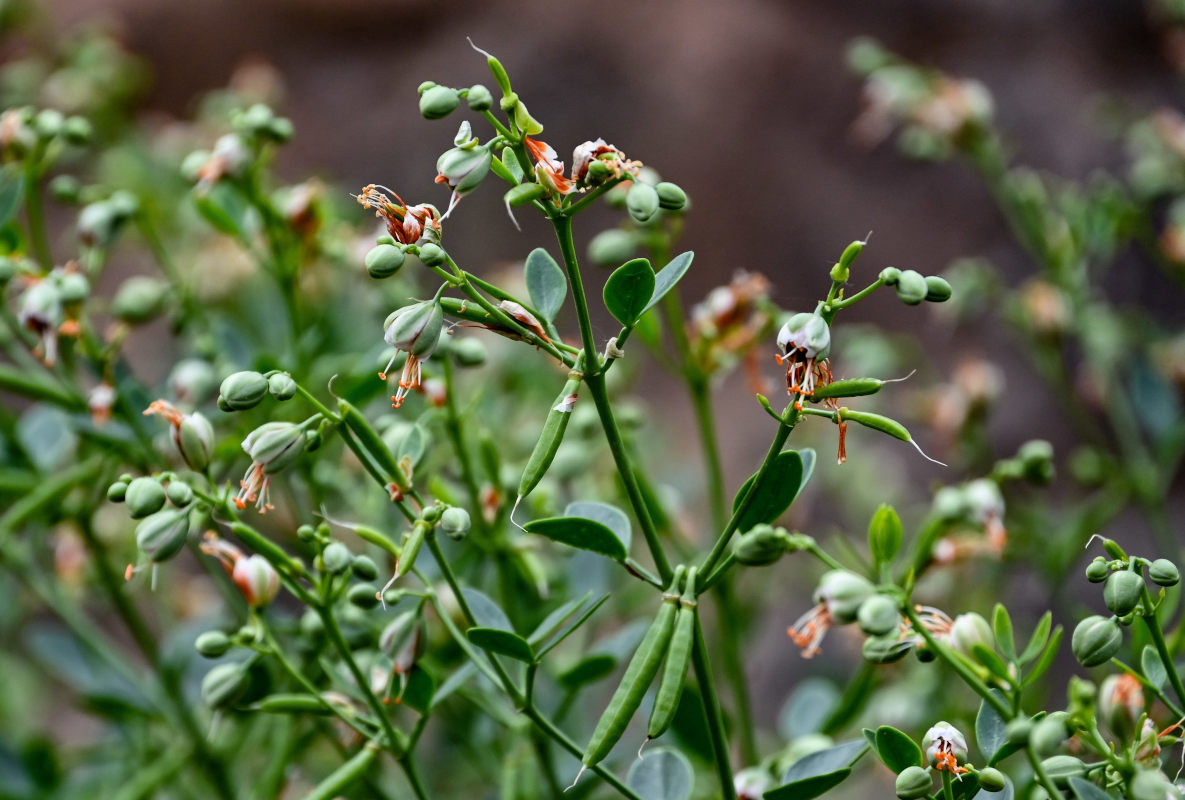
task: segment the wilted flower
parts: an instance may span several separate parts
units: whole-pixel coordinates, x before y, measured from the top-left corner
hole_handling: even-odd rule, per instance
[[[873,584],[861,576],[845,570],[832,570],[823,575],[813,597],[816,605],[797,620],[787,631],[792,641],[801,648],[803,658],[810,658],[817,654],[826,631],[835,624],[846,624],[855,620],[861,604],[876,591]]]
[[[606,143],[602,137],[594,141],[587,141],[574,148],[571,172],[571,180],[579,186],[592,185],[610,176],[620,178],[626,175],[633,177],[637,175],[642,166],[641,162],[627,159],[624,153],[611,144]],[[595,162],[601,165],[593,170],[589,169]]]
[[[40,338],[40,358],[48,366],[53,366],[57,361],[59,328],[64,324],[64,315],[63,304],[60,292],[54,280],[40,279],[30,284],[22,296],[18,319],[21,325],[32,332]]]
[[[361,193],[356,196],[357,202],[365,208],[374,209],[377,217],[384,219],[389,234],[398,242],[406,245],[417,244],[422,238],[438,244],[441,234],[440,213],[432,204],[424,204],[408,207],[398,195],[388,188],[380,185],[370,184],[362,189]]]

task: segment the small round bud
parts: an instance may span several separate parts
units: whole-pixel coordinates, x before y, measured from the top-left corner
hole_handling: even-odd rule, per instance
[[[37,114],[33,121],[33,126],[38,135],[46,139],[56,137],[61,131],[64,121],[64,117],[61,112],[53,109],[44,109]]]
[[[927,298],[928,288],[925,278],[916,271],[907,269],[900,272],[896,287],[897,294],[900,300],[908,305],[918,305]]]
[[[426,243],[418,248],[418,257],[424,265],[431,267],[438,267],[446,264],[447,256],[444,250],[436,244]]]
[[[1067,725],[1068,715],[1064,712],[1053,712],[1034,724],[1030,738],[1030,742],[1037,753],[1042,756],[1046,756],[1056,752],[1070,735]]]
[[[1070,755],[1056,755],[1046,759],[1042,763],[1042,767],[1046,774],[1057,786],[1062,787],[1066,786],[1071,778],[1084,776],[1086,772],[1085,764],[1079,759]]]
[[[972,650],[975,645],[980,645],[989,649],[993,649],[994,636],[990,625],[982,615],[974,612],[957,615],[953,622],[949,637],[949,644],[955,651],[972,658]]]
[[[1086,566],[1085,573],[1088,580],[1093,583],[1100,583],[1107,579],[1111,572],[1109,562],[1106,558],[1099,556]]]
[[[170,482],[166,490],[166,494],[170,502],[176,507],[181,508],[189,505],[194,500],[194,493],[191,487],[187,483],[177,480]]]
[[[350,567],[353,557],[347,547],[339,542],[331,542],[322,553],[322,561],[326,571],[332,574],[340,574]]]
[[[1179,571],[1176,565],[1172,562],[1166,559],[1161,558],[1153,561],[1148,568],[1148,577],[1154,583],[1160,586],[1167,587],[1176,585],[1180,579]]]
[[[163,507],[166,499],[166,493],[159,481],[150,477],[135,478],[128,486],[125,495],[125,500],[130,516],[134,519],[141,519],[157,512]]]
[[[1013,720],[1006,724],[1005,729],[1005,741],[1009,744],[1022,747],[1028,744],[1031,737],[1034,726],[1033,722],[1029,719],[1025,718],[1019,718]]]
[[[285,143],[289,141],[293,138],[295,131],[294,126],[291,120],[285,117],[276,117],[264,128],[259,132],[264,136],[276,142]]]
[[[93,136],[93,128],[89,120],[79,116],[72,116],[65,119],[62,125],[61,133],[67,142],[72,145],[79,146],[87,144]]]
[[[814,602],[824,603],[833,620],[839,624],[846,624],[854,621],[863,602],[875,593],[875,588],[872,583],[862,576],[846,570],[831,570],[823,575],[814,594]]]
[[[929,772],[921,767],[915,765],[907,767],[896,777],[895,788],[896,796],[902,800],[918,800],[929,795],[933,787],[933,779]]]
[[[637,244],[633,234],[621,229],[615,228],[600,232],[591,239],[588,245],[588,254],[591,261],[601,267],[615,267],[634,257]]]
[[[857,616],[857,623],[862,631],[872,636],[886,635],[899,627],[901,620],[896,603],[888,597],[878,594],[869,598],[861,604]]]
[[[285,401],[290,399],[296,395],[297,391],[297,385],[293,378],[288,373],[278,373],[271,376],[268,380],[268,385],[269,391],[274,398],[279,401]]]
[[[995,768],[991,767],[986,767],[978,772],[977,776],[980,788],[988,792],[994,793],[1002,791],[1006,788],[1006,779],[1002,772]]]
[[[68,272],[58,277],[58,291],[61,301],[66,304],[79,303],[86,299],[89,294],[89,282],[84,275],[74,272]]]
[[[126,496],[127,484],[120,481],[116,481],[109,486],[107,490],[107,500],[118,503],[124,502]]]
[[[471,527],[471,521],[469,513],[465,509],[457,507],[449,507],[442,512],[439,523],[440,530],[451,539],[458,540],[464,539]]]
[[[1130,782],[1127,796],[1132,800],[1170,800],[1181,796],[1180,790],[1160,771],[1153,769],[1138,769]]]
[[[199,472],[205,470],[210,462],[214,445],[214,431],[209,421],[198,411],[183,416],[179,426],[173,432],[174,442],[182,458],[189,468]]]
[[[420,93],[419,107],[421,114],[427,119],[432,120],[441,119],[448,116],[459,104],[460,99],[457,90],[437,85],[433,85]]]
[[[488,88],[483,85],[478,84],[473,86],[468,89],[466,99],[469,106],[472,110],[480,112],[492,108],[493,100],[491,93]]]
[[[892,663],[901,659],[909,652],[912,646],[909,642],[903,642],[895,633],[884,636],[870,636],[866,638],[862,646],[862,656],[871,663],[882,664]]]
[[[351,570],[354,575],[362,580],[367,581],[374,580],[378,574],[378,568],[374,561],[369,557],[365,555],[356,555],[351,562]]]
[[[166,282],[147,276],[133,276],[123,282],[112,301],[111,312],[114,317],[130,324],[142,324],[156,317],[162,311],[169,288]]]
[[[1139,603],[1145,586],[1143,577],[1137,572],[1125,569],[1113,573],[1106,580],[1103,591],[1104,602],[1108,609],[1118,616],[1124,616],[1132,612]]]
[[[225,663],[216,665],[204,677],[201,684],[201,694],[203,702],[212,709],[219,709],[231,706],[246,692],[249,684],[248,674],[242,663]]]
[[[900,279],[902,272],[900,269],[893,267],[885,267],[879,274],[879,278],[886,286],[896,286]]]
[[[51,180],[48,187],[52,197],[59,202],[65,204],[72,204],[78,202],[79,195],[82,187],[78,179],[70,175],[58,175]]]
[[[224,633],[220,631],[208,631],[198,636],[194,644],[196,651],[205,658],[218,658],[228,652],[232,644],[230,638]]]
[[[1073,654],[1084,667],[1098,666],[1108,661],[1118,653],[1123,640],[1121,626],[1115,619],[1093,615],[1084,619],[1075,627],[1071,642]]]
[[[378,244],[366,254],[364,262],[369,276],[376,279],[384,279],[396,274],[406,260],[403,250],[393,244]]]
[[[298,527],[296,532],[297,537],[300,541],[308,543],[316,540],[317,537],[316,532],[312,525],[307,524],[303,524]]]
[[[268,393],[268,380],[261,374],[254,371],[241,371],[228,376],[222,383],[220,387],[220,408],[223,400],[229,409],[236,411],[246,410],[255,407]]]
[[[367,610],[374,608],[379,602],[376,585],[370,583],[359,583],[350,587],[347,593],[347,598],[349,602],[358,607]]]
[[[660,203],[659,195],[653,186],[639,181],[634,181],[628,191],[626,197],[626,206],[631,217],[637,222],[643,224],[652,219],[659,209]]]
[[[183,510],[165,509],[145,518],[137,526],[135,532],[137,547],[153,562],[163,562],[173,557],[184,547],[189,530],[189,513]]]
[[[767,524],[759,524],[737,538],[733,546],[733,552],[738,562],[748,566],[763,566],[775,563],[786,553],[786,533]]]
[[[479,339],[471,337],[458,337],[452,340],[449,351],[458,365],[465,367],[472,367],[479,366],[485,363],[487,356],[487,352],[485,346]]]
[[[949,283],[941,277],[937,276],[926,276],[924,279],[927,290],[924,299],[929,302],[944,302],[952,297],[952,289]]]
[[[688,199],[686,194],[680,186],[670,182],[659,182],[654,188],[657,194],[660,208],[667,210],[678,211],[682,209],[687,205]]]

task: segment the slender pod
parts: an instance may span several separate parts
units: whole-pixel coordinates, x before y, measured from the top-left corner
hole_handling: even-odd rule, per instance
[[[853,378],[837,380],[823,386],[816,387],[810,397],[812,401],[818,401],[826,399],[835,398],[864,396],[877,393],[886,381],[872,378]]]
[[[837,423],[845,420],[857,422],[862,425],[889,435],[900,440],[911,444],[924,458],[935,463],[945,466],[945,464],[927,455],[913,439],[911,435],[904,425],[888,417],[870,412],[853,411],[845,407],[837,411],[835,419]]]
[[[576,368],[570,372],[563,389],[549,413],[541,434],[522,474],[518,488],[515,506],[536,487],[550,466],[562,441],[578,396],[579,386],[584,374]]]
[[[373,742],[367,742],[355,755],[327,777],[306,796],[305,800],[329,800],[342,794],[344,790],[368,771],[376,759],[378,752],[378,746]]]
[[[383,440],[358,409],[347,401],[339,398],[339,410],[343,422],[355,436],[359,443],[385,475],[402,493],[410,490],[410,484]]]
[[[696,611],[696,585],[697,567],[689,567],[672,634],[649,723],[647,737],[642,746],[666,732],[672,723],[681,697],[690,660],[694,637],[694,627]],[[643,748],[639,747],[639,759]]]
[[[272,694],[259,701],[258,706],[259,711],[271,713],[301,713],[319,715],[328,715],[333,713],[331,708],[319,697],[306,694]]]
[[[587,768],[595,765],[605,758],[623,734],[658,671],[673,634],[676,613],[680,598],[678,590],[686,568],[680,565],[676,570],[671,583],[663,595],[663,604],[629,663],[622,680],[601,717],[585,750],[580,771],[573,782],[573,787]]]
[[[431,525],[421,520],[415,523],[411,531],[405,538],[396,562],[395,573],[395,578],[408,573],[413,569],[415,561],[427,534],[431,529]]]

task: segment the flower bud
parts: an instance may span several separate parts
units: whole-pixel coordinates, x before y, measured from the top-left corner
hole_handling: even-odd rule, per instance
[[[43,138],[48,139],[56,137],[61,131],[62,126],[64,122],[64,115],[60,112],[54,109],[44,109],[37,114],[33,120],[33,127],[37,134]]]
[[[339,542],[331,542],[322,553],[322,562],[326,571],[332,574],[340,574],[351,566],[353,556],[345,545]]]
[[[85,275],[74,271],[61,272],[55,270],[59,295],[62,302],[66,304],[80,303],[89,296],[89,283]]]
[[[383,279],[394,275],[402,266],[405,260],[405,255],[401,248],[392,244],[380,244],[369,250],[365,257],[364,262],[369,276],[375,279]]]
[[[921,767],[915,765],[907,767],[896,777],[895,788],[896,796],[902,800],[918,800],[929,795],[933,787],[933,779],[929,772]]]
[[[1007,785],[1005,777],[998,769],[991,767],[986,767],[978,772],[977,776],[980,788],[988,792],[995,793],[1004,790]]]
[[[268,383],[269,391],[274,398],[279,401],[285,401],[290,399],[296,395],[297,391],[297,385],[293,378],[287,373],[277,373],[268,378]]]
[[[907,641],[903,641],[895,634],[881,636],[870,636],[865,639],[862,648],[862,656],[871,663],[882,664],[891,663],[901,659],[912,649],[912,644]]]
[[[932,766],[936,766],[939,762],[938,756],[940,752],[948,753],[954,757],[957,762],[962,763],[967,759],[967,746],[966,739],[960,731],[945,721],[940,721],[930,728],[923,737],[922,746],[926,759]]]
[[[766,524],[759,524],[735,540],[733,547],[733,552],[738,562],[748,566],[763,566],[775,563],[786,551],[786,532]]]
[[[908,269],[900,272],[896,285],[897,296],[908,305],[917,305],[925,300],[929,291],[926,280],[920,273]]]
[[[378,568],[374,561],[369,557],[365,555],[356,555],[351,562],[351,571],[357,577],[365,581],[374,580],[378,574]]]
[[[1056,786],[1063,787],[1067,786],[1070,779],[1076,777],[1082,778],[1086,772],[1085,764],[1079,759],[1070,755],[1056,755],[1046,759],[1042,763],[1043,770]]]
[[[425,266],[434,267],[443,266],[447,260],[447,255],[443,249],[437,245],[432,243],[426,243],[418,247],[418,256],[420,260]]]
[[[952,297],[952,289],[949,283],[941,277],[937,276],[926,276],[924,279],[927,290],[924,299],[929,302],[944,302]]]
[[[473,191],[488,174],[492,159],[489,149],[479,146],[474,148],[458,147],[452,148],[441,155],[437,162],[438,182],[442,177],[458,196]]]
[[[1130,783],[1127,796],[1132,800],[1175,800],[1181,797],[1181,790],[1161,772],[1154,769],[1139,769],[1133,777]]]
[[[143,519],[137,526],[135,532],[137,547],[153,562],[163,562],[173,557],[184,547],[189,531],[189,513],[183,510],[165,509]]]
[[[626,197],[626,206],[630,215],[636,222],[643,224],[649,221],[658,211],[660,204],[660,199],[655,187],[640,181],[634,181],[627,192]]]
[[[129,324],[142,324],[156,317],[163,309],[166,296],[169,288],[166,282],[147,276],[133,276],[123,282],[112,301],[111,312],[114,317]]]
[[[125,499],[130,516],[134,519],[141,519],[157,512],[163,507],[166,499],[166,493],[159,481],[150,477],[140,477],[132,481],[127,487]]]
[[[1108,560],[1102,556],[1098,556],[1086,567],[1085,574],[1088,580],[1093,583],[1100,583],[1106,580],[1111,573],[1110,564]]]
[[[261,374],[254,371],[241,371],[228,376],[222,383],[220,387],[220,405],[224,400],[227,407],[235,411],[247,410],[256,406],[268,394],[268,380]]]
[[[1033,731],[1034,725],[1030,719],[1024,718],[1016,718],[1005,725],[1005,740],[1008,744],[1020,747],[1026,746],[1030,740]]]
[[[487,352],[485,346],[479,339],[471,337],[458,337],[451,341],[449,352],[459,366],[468,367],[480,366],[486,362]]]
[[[191,404],[203,403],[217,389],[218,381],[213,366],[208,362],[199,358],[189,358],[179,361],[173,368],[168,379],[168,384],[171,391],[180,401]]]
[[[464,539],[471,526],[470,514],[464,509],[457,507],[448,507],[441,515],[439,525],[441,531],[451,539],[458,540]]]
[[[213,709],[220,709],[232,706],[246,691],[250,681],[243,663],[225,663],[214,666],[204,677],[201,684],[201,694],[204,704]]]
[[[1124,569],[1113,573],[1106,579],[1103,592],[1104,601],[1108,609],[1118,616],[1124,616],[1132,612],[1140,602],[1142,591],[1145,587],[1144,579],[1138,572],[1128,569]]]
[[[491,93],[488,88],[483,85],[478,84],[468,88],[466,99],[469,106],[472,110],[480,112],[492,108],[493,100]]]
[[[232,579],[242,592],[250,606],[257,608],[269,604],[277,594],[279,587],[279,575],[266,558],[257,554],[240,558],[235,562],[232,573]]]
[[[1041,484],[1050,482],[1054,478],[1053,449],[1052,444],[1045,440],[1036,439],[1025,442],[1018,451],[1017,456],[1021,463],[1026,479]]]
[[[304,431],[301,426],[292,422],[267,422],[249,433],[242,443],[242,448],[251,458],[253,464],[258,464],[266,476],[281,471],[294,462],[303,453],[305,441]]]
[[[829,326],[822,317],[812,313],[805,312],[792,315],[783,326],[778,334],[777,343],[784,353],[788,353],[792,350],[801,350],[806,358],[823,359],[828,357],[831,340]]]
[[[846,570],[831,570],[823,575],[813,598],[815,603],[824,603],[830,616],[839,624],[845,624],[855,621],[861,604],[875,592],[873,584],[864,577]]]
[[[109,486],[107,490],[107,499],[112,502],[119,503],[124,502],[126,496],[127,484],[121,481],[116,481]]]
[[[678,211],[682,209],[686,206],[688,199],[686,193],[676,184],[669,182],[659,182],[654,188],[657,194],[660,208],[667,210]]]
[[[876,594],[869,598],[861,604],[857,616],[858,625],[863,632],[872,636],[886,635],[900,627],[901,620],[896,603],[885,595]]]
[[[636,241],[634,235],[627,231],[618,228],[614,228],[597,233],[590,241],[588,245],[588,255],[591,261],[602,267],[614,267],[632,259],[636,251]]]
[[[879,274],[879,278],[886,286],[897,286],[902,273],[900,269],[891,266],[883,269]]]
[[[440,339],[443,328],[443,306],[437,301],[427,301],[400,309],[387,328],[384,337],[387,343],[422,360],[428,358],[434,351]]]
[[[460,99],[459,94],[456,90],[443,86],[433,85],[421,93],[419,103],[420,112],[426,119],[433,120],[441,119],[448,116],[459,104]]]
[[[226,634],[220,631],[207,631],[198,636],[194,644],[196,651],[205,658],[218,658],[228,652],[231,646],[231,640]]]
[[[767,769],[759,767],[749,767],[736,772],[734,779],[734,788],[738,800],[759,800],[763,795],[773,784],[773,780]]]
[[[93,128],[89,120],[79,116],[72,116],[65,119],[61,131],[62,135],[69,144],[79,146],[87,144],[93,136]]]
[[[374,608],[379,603],[379,599],[377,595],[378,590],[374,584],[368,583],[359,583],[350,587],[347,593],[347,600],[352,604],[362,609],[367,610]]]
[[[971,658],[973,647],[978,644],[989,649],[993,649],[994,636],[990,625],[982,615],[974,612],[957,615],[953,622],[948,637],[948,641],[952,649]]]
[[[1112,674],[1103,680],[1098,695],[1098,717],[1115,733],[1123,740],[1131,737],[1144,710],[1145,700],[1141,684],[1135,677],[1125,674]]]
[[[1071,643],[1074,655],[1083,666],[1092,667],[1100,665],[1106,662],[1117,654],[1122,644],[1122,632],[1120,624],[1112,618],[1093,615],[1081,621],[1074,630]]]
[[[191,487],[185,482],[178,480],[171,481],[166,489],[166,494],[170,502],[178,508],[182,508],[190,504],[194,498],[194,493]]]
[[[209,421],[199,412],[183,415],[179,425],[173,431],[174,442],[183,460],[189,468],[201,472],[209,465],[214,445],[214,431]]]
[[[1179,571],[1176,565],[1172,562],[1166,559],[1161,558],[1153,561],[1148,568],[1148,577],[1156,584],[1160,586],[1169,587],[1176,585],[1180,579]]]

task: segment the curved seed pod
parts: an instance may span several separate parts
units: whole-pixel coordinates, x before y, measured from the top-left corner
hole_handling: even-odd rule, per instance
[[[399,467],[389,449],[368,421],[356,407],[343,399],[339,399],[339,412],[344,423],[381,473],[402,492],[407,492],[411,488],[407,477]]]
[[[659,737],[668,730],[673,721],[684,686],[694,640],[694,628],[697,602],[695,588],[697,569],[691,566],[688,571],[676,618],[674,630],[668,650],[654,705],[648,724],[647,742]]]
[[[679,602],[678,587],[682,580],[685,568],[680,566],[663,596],[663,604],[656,617],[630,661],[622,680],[602,715],[586,748],[577,780],[584,771],[605,758],[624,732],[655,676],[666,652],[673,633],[675,617]]]
[[[853,378],[836,380],[824,386],[816,387],[810,399],[816,402],[820,400],[832,398],[864,396],[877,393],[886,381],[872,378]]]
[[[900,440],[911,444],[924,457],[928,460],[946,467],[946,464],[928,456],[913,439],[907,428],[900,423],[888,417],[870,412],[853,411],[845,407],[839,410],[836,421],[844,420],[856,422],[862,425],[889,435]]]
[[[323,715],[328,715],[334,712],[318,697],[307,694],[272,694],[259,701],[258,710],[270,713],[293,713]]]
[[[419,551],[423,544],[427,534],[431,529],[431,525],[421,521],[416,523],[402,546],[400,554],[396,561],[395,572],[396,577],[406,574],[412,570]]]
[[[517,493],[519,501],[536,487],[550,466],[561,443],[578,396],[579,385],[583,376],[581,372],[573,370],[549,413],[539,439],[530,457],[521,477]]]

